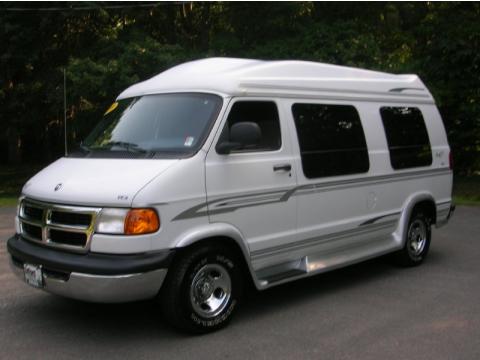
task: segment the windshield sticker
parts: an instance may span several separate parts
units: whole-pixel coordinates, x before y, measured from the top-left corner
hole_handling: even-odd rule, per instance
[[[189,147],[191,147],[192,146],[194,141],[194,137],[190,136],[189,136],[185,138],[184,146]]]
[[[114,102],[107,110],[104,114],[104,116],[110,113],[115,110],[118,106],[118,102]]]

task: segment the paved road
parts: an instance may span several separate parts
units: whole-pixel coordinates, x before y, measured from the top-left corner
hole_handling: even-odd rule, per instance
[[[5,245],[6,234],[12,229],[11,215],[14,209],[0,209],[0,359],[70,359],[79,358],[126,359],[287,359],[480,359],[480,207],[459,207],[450,224],[434,232],[434,241],[428,261],[419,268],[403,269],[393,266],[384,258],[253,294],[228,328],[210,335],[191,337],[176,333],[158,319],[158,312],[152,301],[116,306],[88,304],[60,298],[29,288],[11,275],[8,269]]]

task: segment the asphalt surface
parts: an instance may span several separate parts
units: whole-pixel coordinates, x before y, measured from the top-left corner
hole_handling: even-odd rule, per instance
[[[4,240],[13,232],[13,209],[0,208],[0,359],[97,359],[280,359],[480,359],[480,207],[458,207],[455,216],[447,226],[434,231],[431,251],[426,262],[421,267],[405,269],[391,265],[387,258],[381,258],[340,270],[252,294],[229,326],[217,333],[201,336],[187,336],[170,329],[160,318],[154,302],[145,302],[121,305],[107,305],[87,304],[54,296],[29,287],[15,278],[9,270]]]

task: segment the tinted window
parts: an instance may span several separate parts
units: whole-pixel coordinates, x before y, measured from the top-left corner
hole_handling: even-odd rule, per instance
[[[369,168],[368,152],[363,130],[358,113],[353,106],[339,105],[304,104],[293,104],[292,109],[300,147],[303,170],[306,177],[311,178],[367,172]]]
[[[430,144],[428,135],[424,120],[421,112],[418,108],[404,107],[382,107],[380,110],[383,123],[389,148],[391,165],[395,169],[401,169],[413,167],[427,166],[432,164],[432,157]]]
[[[278,112],[276,104],[273,102],[259,101],[237,101],[232,107],[228,117],[226,126],[222,133],[219,143],[225,141],[229,141],[229,133],[230,129],[235,123],[242,122],[254,122],[259,125],[262,135],[260,141],[257,145],[235,151],[267,151],[278,150],[281,146],[281,136]]]

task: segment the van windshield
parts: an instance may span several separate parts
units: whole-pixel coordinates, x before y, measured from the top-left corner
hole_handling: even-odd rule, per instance
[[[117,157],[139,157],[188,156],[194,154],[202,145],[222,105],[222,99],[218,95],[195,93],[178,93],[170,94],[148,95],[120,100],[112,104],[102,119],[84,141],[81,146],[82,153],[89,157]]]

